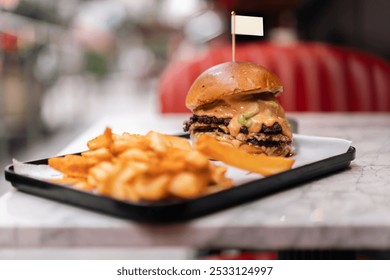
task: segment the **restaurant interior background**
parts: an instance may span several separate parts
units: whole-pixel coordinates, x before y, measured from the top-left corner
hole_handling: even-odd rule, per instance
[[[145,0],[141,1],[129,0],[0,0],[0,164],[2,168],[14,158],[22,161],[48,157],[58,153],[62,148],[99,118],[114,114],[129,114],[135,118],[147,117],[149,113],[160,111],[156,94],[160,75],[169,62],[180,60],[186,60],[210,49],[230,42],[230,11],[235,10],[238,14],[264,17],[265,37],[237,37],[238,44],[250,40],[260,40],[283,44],[292,44],[298,41],[318,41],[354,48],[390,60],[390,32],[387,27],[390,8],[390,0],[261,0],[257,1],[245,0],[185,0]],[[11,188],[0,172],[0,194]]]

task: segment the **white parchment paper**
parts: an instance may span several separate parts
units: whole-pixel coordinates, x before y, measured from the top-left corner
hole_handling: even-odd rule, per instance
[[[336,138],[311,136],[295,134],[294,137],[294,146],[296,155],[294,156],[295,162],[293,168],[298,167],[325,159],[331,157],[342,154],[347,152],[352,143],[352,142],[344,139]],[[47,165],[35,165],[22,163],[15,160],[13,161],[15,173],[33,177],[39,179],[48,179],[59,178],[63,175]],[[237,185],[257,179],[264,177],[257,174],[249,173],[247,171],[232,167],[228,167],[227,176],[233,179],[235,185]]]
[[[13,165],[15,173],[31,177],[38,179],[50,179],[61,178],[62,174],[56,170],[47,165],[42,164],[38,165],[34,164],[23,163],[13,159]]]

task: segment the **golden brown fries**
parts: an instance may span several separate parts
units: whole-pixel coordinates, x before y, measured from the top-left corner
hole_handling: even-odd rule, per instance
[[[106,148],[110,146],[113,140],[113,137],[111,129],[107,128],[106,128],[103,134],[98,136],[95,138],[87,142],[87,145],[90,150],[95,150],[101,148]]]
[[[113,134],[108,127],[104,133],[87,142],[89,150],[77,155],[69,155],[49,159],[49,165],[58,170],[65,176],[54,182],[68,184],[77,188],[90,191],[124,200],[137,201],[143,200],[156,201],[174,197],[187,199],[194,198],[228,188],[232,186],[232,180],[225,177],[226,167],[216,165],[210,162],[206,156],[192,148],[188,140],[151,131],[144,136],[126,133],[121,135]]]
[[[87,178],[87,173],[90,167],[91,167],[99,161],[93,158],[84,157],[76,155],[66,155],[65,157],[53,158],[49,158],[49,165],[55,169],[65,174],[69,177],[76,178]]]
[[[225,145],[209,135],[203,134],[205,135],[200,136],[196,143],[196,149],[210,158],[221,161],[229,165],[236,167],[266,176],[272,175],[290,169],[294,163],[294,159],[290,158],[261,155],[250,154],[244,151]]]

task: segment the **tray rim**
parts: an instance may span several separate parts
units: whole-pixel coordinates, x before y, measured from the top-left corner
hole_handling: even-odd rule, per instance
[[[34,195],[76,206],[141,222],[173,222],[187,220],[209,214],[251,201],[258,200],[262,198],[279,192],[297,187],[298,185],[314,179],[323,177],[347,168],[355,158],[356,154],[356,147],[350,146],[346,152],[298,167],[270,176],[253,180],[239,185],[236,185],[232,188],[193,199],[170,202],[162,202],[147,204],[137,203],[121,200],[111,197],[77,189],[62,184],[58,184],[16,173],[13,169],[14,165],[10,164],[5,167],[5,179],[11,183],[13,187],[20,191]],[[179,208],[190,209],[189,213],[186,215],[182,213],[174,217],[164,217],[164,211],[172,211]],[[82,200],[84,198],[106,205],[114,206],[114,210],[100,209],[93,205],[89,205]],[[47,164],[48,158],[24,162],[31,164]],[[217,206],[202,207],[206,209],[195,209],[202,205],[206,205],[217,201]],[[139,215],[146,211],[150,212],[147,216],[143,217]],[[53,192],[57,192],[56,191],[66,195],[62,198]],[[126,211],[136,211],[141,213],[136,214],[126,213]],[[75,200],[68,197],[73,195],[80,196]],[[228,200],[225,204],[221,203],[221,199],[226,199],[227,196]],[[234,199],[235,196],[240,197],[240,199]],[[305,176],[299,176],[302,172]],[[115,210],[116,207],[121,210]],[[242,193],[246,190],[246,194]]]

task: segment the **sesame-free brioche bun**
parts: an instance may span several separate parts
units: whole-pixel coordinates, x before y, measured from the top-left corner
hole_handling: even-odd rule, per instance
[[[254,63],[246,62],[226,62],[212,67],[203,72],[193,83],[186,97],[186,105],[191,111],[198,107],[229,96],[238,95],[246,95],[265,92],[275,94],[276,96],[283,91],[283,87],[278,77],[267,69]]]
[[[237,141],[232,139],[234,137],[224,137],[213,134],[208,134],[214,136],[219,142],[227,146],[236,148],[244,151],[251,154],[261,154],[271,156],[281,156],[285,157],[291,154],[291,148],[292,150],[291,144],[287,143],[281,143],[278,147],[257,146],[246,144],[238,144]],[[203,133],[191,133],[190,138],[195,144],[198,139]]]

